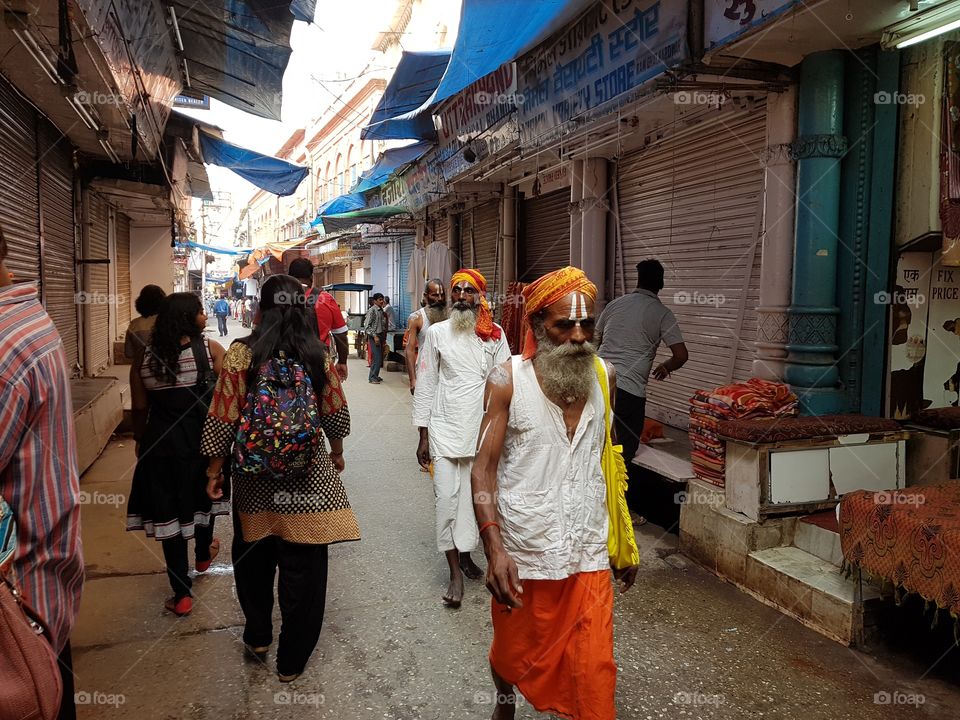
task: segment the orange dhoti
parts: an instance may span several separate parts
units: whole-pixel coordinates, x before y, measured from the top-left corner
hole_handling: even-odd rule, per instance
[[[489,661],[498,676],[515,687],[538,712],[547,712],[573,720],[616,720],[616,711],[614,702],[617,669],[613,656],[613,589],[609,570],[575,574],[563,580],[523,580],[522,608],[510,609],[492,600],[494,637]]]

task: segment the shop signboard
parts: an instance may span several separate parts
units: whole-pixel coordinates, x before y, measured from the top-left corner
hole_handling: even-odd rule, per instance
[[[937,261],[929,271],[930,279],[929,287],[925,367],[924,372],[924,398],[932,400],[931,407],[957,406],[960,399],[960,268],[943,266]]]
[[[371,197],[370,207],[386,205],[406,208],[415,213],[443,194],[443,177],[437,166],[436,158],[431,154],[415,162],[400,176],[394,177],[382,186],[377,194]]]
[[[634,99],[647,82],[689,57],[686,39],[688,3],[663,0],[617,0],[610,3],[599,3],[574,23],[518,61],[518,91],[516,96],[522,145],[526,148],[542,144],[563,134],[573,117],[582,123]]]
[[[780,16],[792,8],[801,4],[803,0],[705,0],[704,7],[705,50],[710,50],[729,43],[751,30]]]

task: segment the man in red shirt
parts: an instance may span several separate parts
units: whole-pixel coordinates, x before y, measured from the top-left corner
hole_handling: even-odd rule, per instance
[[[313,287],[314,264],[307,258],[298,258],[289,263],[288,274],[299,280],[305,289],[308,307],[312,307],[315,311],[311,317],[315,322],[314,327],[321,341],[329,347],[331,335],[336,346],[337,356],[336,368],[341,380],[347,380],[347,360],[349,351],[347,339],[347,327],[338,304],[331,294]]]

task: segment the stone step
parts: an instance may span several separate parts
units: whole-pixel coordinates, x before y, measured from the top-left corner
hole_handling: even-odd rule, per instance
[[[802,519],[796,524],[793,543],[795,547],[831,564],[837,568],[841,567],[842,557],[839,533],[812,523],[806,522]]]
[[[747,558],[746,587],[754,596],[823,634],[847,645],[860,644],[863,640],[865,620],[870,624],[871,606],[879,601],[879,588],[864,580],[862,586],[864,607],[857,602],[858,584],[854,575],[846,579],[835,564],[797,547],[775,547],[751,552]]]

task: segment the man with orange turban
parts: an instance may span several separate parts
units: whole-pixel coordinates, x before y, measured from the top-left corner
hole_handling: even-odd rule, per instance
[[[500,327],[493,322],[485,296],[486,280],[476,269],[463,269],[454,274],[451,281],[451,312],[447,320],[431,324],[425,333],[418,357],[413,407],[413,424],[419,428],[420,436],[417,457],[421,467],[428,468],[432,461],[436,500],[437,540],[439,550],[446,555],[450,573],[450,582],[442,601],[449,607],[460,607],[464,591],[463,575],[477,580],[482,574],[469,555],[479,541],[471,498],[470,475],[483,408],[484,385],[491,370],[510,357],[509,347]]]
[[[486,583],[492,595],[493,641],[489,656],[496,689],[495,720],[514,718],[515,688],[538,710],[577,720],[615,720],[616,714],[614,699],[617,669],[613,657],[613,595],[608,548],[608,517],[605,476],[600,462],[607,438],[605,384],[613,397],[616,385],[613,367],[597,360],[593,344],[595,287],[579,268],[567,267],[539,278],[523,290],[527,330],[522,354],[495,368],[487,382],[484,414],[472,477],[474,508],[488,564]],[[636,581],[637,565],[613,571],[623,593]]]

